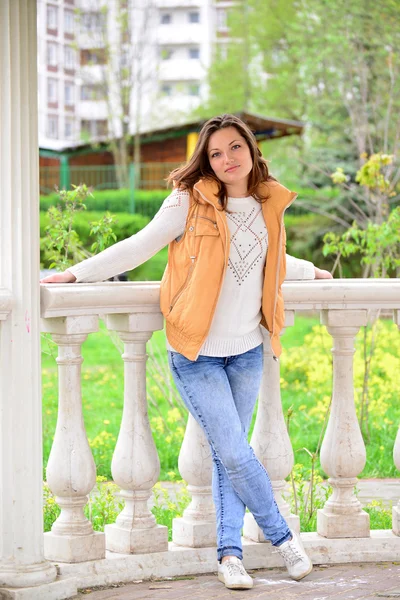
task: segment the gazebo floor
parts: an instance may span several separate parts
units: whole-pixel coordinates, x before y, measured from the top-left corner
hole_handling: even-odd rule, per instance
[[[269,600],[329,600],[333,599],[348,600],[377,600],[377,598],[400,598],[400,562],[383,562],[381,563],[359,563],[315,566],[313,572],[302,581],[296,582],[288,578],[286,570],[276,568],[272,569],[249,571],[254,579],[254,587],[250,590],[228,590],[217,579],[215,574],[204,575],[173,579],[136,582],[108,587],[81,589],[77,598],[93,600],[209,600],[233,597],[238,600],[255,598]]]

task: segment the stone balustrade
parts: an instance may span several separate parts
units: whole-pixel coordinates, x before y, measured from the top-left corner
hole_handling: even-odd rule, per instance
[[[162,329],[163,320],[159,310],[159,286],[157,282],[135,283],[108,283],[41,286],[42,331],[50,332],[59,349],[59,411],[57,427],[47,469],[48,483],[62,511],[50,532],[45,534],[45,558],[57,562],[63,577],[75,576],[84,585],[157,576],[209,571],[215,568],[215,516],[211,493],[211,454],[203,433],[190,416],[179,459],[181,476],[187,481],[192,500],[182,516],[173,522],[173,541],[168,544],[167,529],[156,523],[147,503],[160,472],[160,465],[151,432],[147,411],[146,384],[146,343],[155,331]],[[303,542],[314,561],[333,562],[368,560],[400,560],[400,501],[393,509],[393,530],[370,531],[369,518],[354,493],[357,477],[365,466],[366,452],[355,411],[353,383],[354,338],[360,327],[367,324],[368,319],[382,309],[400,326],[400,280],[386,280],[325,280],[310,282],[288,282],[284,284],[286,315],[285,327],[294,326],[296,313],[306,310],[319,311],[322,323],[333,338],[333,389],[330,416],[321,449],[321,464],[334,491],[318,514],[316,532],[302,534]],[[82,361],[79,348],[88,335],[97,330],[100,315],[110,330],[117,332],[124,344],[123,356],[125,384],[123,416],[112,463],[113,478],[120,487],[126,505],[113,524],[106,526],[105,533],[95,533],[83,513],[88,494],[95,483],[95,469],[82,418],[80,369]],[[280,364],[273,359],[268,334],[264,334],[264,373],[260,391],[258,412],[251,442],[258,457],[269,472],[277,501],[291,527],[300,530],[299,517],[291,513],[282,493],[294,462],[292,447],[283,416],[280,394]],[[252,568],[280,565],[280,558],[273,554],[252,516],[247,513],[244,527],[244,551],[246,564]],[[400,433],[394,448],[394,464],[400,470]]]
[[[47,468],[47,481],[62,511],[49,533],[44,533],[44,558],[58,564],[58,572],[64,582],[71,582],[69,589],[153,577],[174,576],[215,570],[215,516],[211,491],[212,462],[209,446],[196,422],[189,417],[179,459],[179,471],[188,484],[191,502],[181,517],[174,520],[172,542],[168,542],[167,528],[156,523],[147,503],[160,474],[160,463],[154,443],[147,413],[146,375],[146,344],[154,332],[163,328],[163,319],[159,309],[159,283],[107,283],[92,284],[54,284],[41,286],[41,330],[50,334],[58,347],[59,397],[57,426]],[[366,453],[354,407],[353,370],[354,339],[359,329],[382,310],[400,327],[400,280],[343,280],[285,283],[283,287],[286,311],[285,329],[295,325],[296,313],[306,310],[319,311],[321,322],[332,336],[333,388],[330,416],[321,449],[321,463],[333,492],[317,516],[317,532],[301,533],[303,542],[313,561],[326,563],[400,559],[400,499],[393,507],[393,525],[391,530],[370,531],[369,518],[354,493],[357,478],[365,465]],[[120,430],[111,466],[114,479],[126,503],[114,524],[107,525],[104,533],[94,532],[83,510],[95,482],[95,465],[88,442],[82,415],[81,386],[81,346],[88,335],[97,331],[100,316],[108,329],[117,333],[124,345],[124,404]],[[258,411],[251,442],[257,455],[269,473],[277,502],[292,528],[300,530],[299,516],[291,513],[282,493],[294,462],[293,452],[282,410],[280,392],[280,363],[273,360],[268,334],[264,334],[264,372],[260,390]],[[249,569],[281,565],[281,559],[265,541],[251,514],[247,512],[243,529],[244,561]],[[0,287],[0,367],[10,363],[2,339],[2,328],[11,319],[12,295]],[[393,453],[394,464],[400,471],[400,436],[398,432]],[[7,497],[14,492],[3,487],[3,503],[7,505]],[[56,585],[40,581],[35,582],[38,592],[42,585]],[[28,505],[22,518],[30,519]]]

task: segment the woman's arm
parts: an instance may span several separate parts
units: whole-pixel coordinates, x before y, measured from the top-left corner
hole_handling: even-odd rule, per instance
[[[183,233],[185,227],[189,206],[189,193],[175,189],[164,201],[160,209],[151,221],[140,231],[129,238],[117,243],[98,254],[77,264],[63,272],[44,278],[40,283],[81,282],[90,282],[103,281],[118,274],[135,268],[145,262],[172,241]]]
[[[329,279],[333,276],[327,271],[314,266],[312,262],[296,258],[290,255],[286,254],[286,275],[285,280],[302,280],[325,279]]]

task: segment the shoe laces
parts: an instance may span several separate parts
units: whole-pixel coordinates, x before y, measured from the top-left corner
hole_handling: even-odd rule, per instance
[[[228,560],[223,563],[223,566],[226,567],[230,576],[241,575],[239,576],[244,576],[247,574],[241,562],[232,561]]]
[[[280,553],[285,561],[291,565],[297,564],[296,563],[303,560],[303,556],[295,545],[292,540],[291,540],[286,543],[284,548],[279,547],[272,553]]]

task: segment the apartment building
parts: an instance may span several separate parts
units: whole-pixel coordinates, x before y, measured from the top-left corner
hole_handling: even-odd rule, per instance
[[[130,6],[133,23],[129,31],[131,39],[119,39],[119,15],[116,0],[107,0],[107,13],[103,8],[105,0],[38,0],[39,136],[41,146],[58,149],[84,141],[99,140],[122,133],[121,119],[128,119],[121,112],[121,100],[118,96],[118,78],[122,67],[128,63],[135,65],[129,113],[129,129],[132,134],[138,127],[142,132],[181,121],[207,97],[206,73],[211,61],[216,44],[225,44],[229,38],[227,15],[234,2],[226,0],[126,0],[125,4]],[[119,48],[110,66],[106,45]]]
[[[40,143],[57,148],[80,138],[80,126],[78,112],[78,88],[77,81],[79,72],[75,46],[76,34],[74,7],[74,0],[60,0],[52,2],[43,0],[38,0],[38,78],[39,110],[39,125]]]

